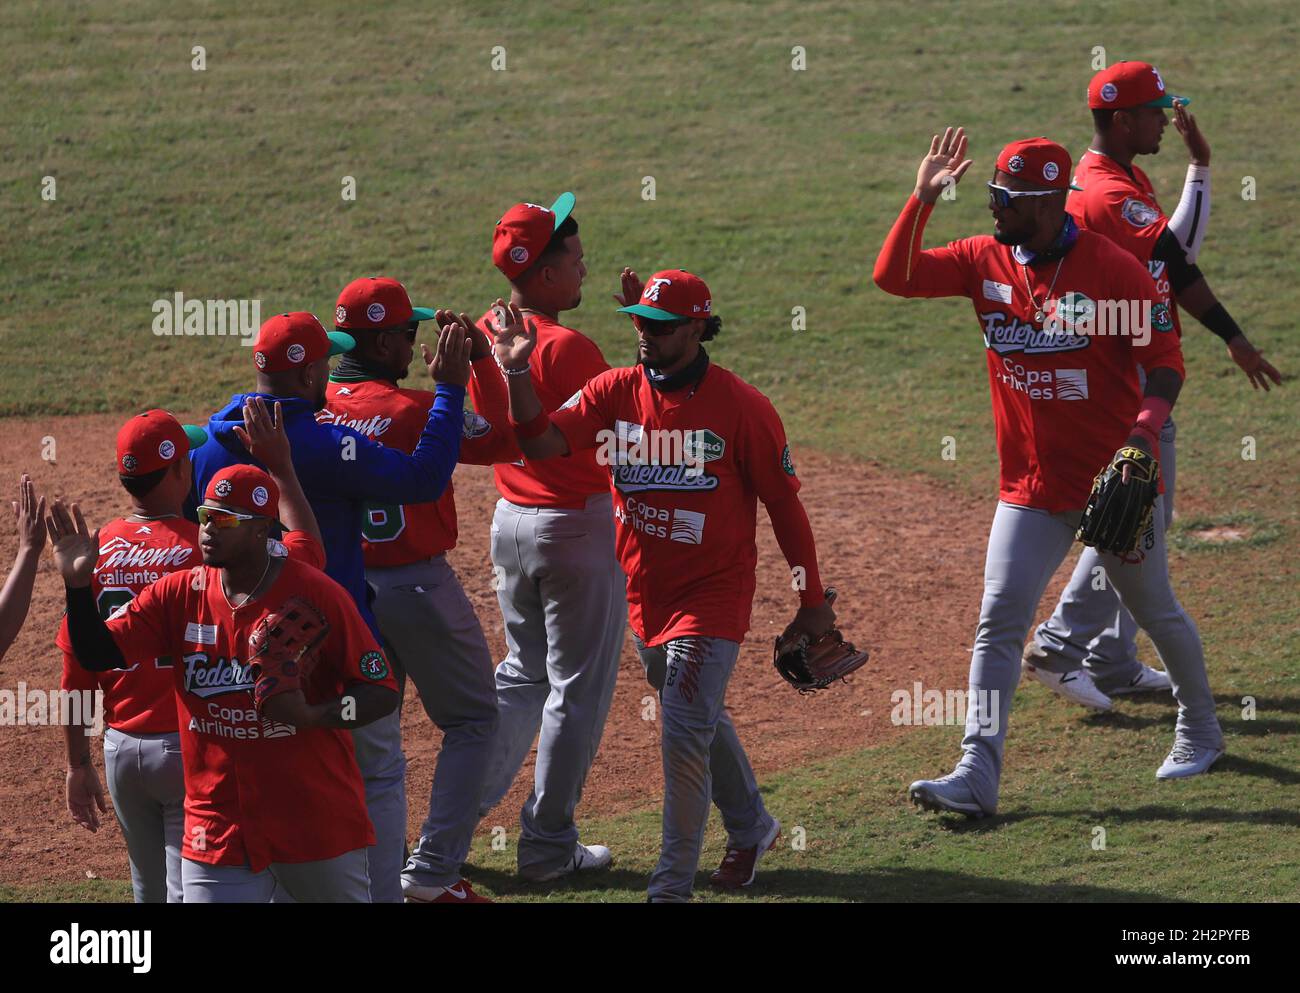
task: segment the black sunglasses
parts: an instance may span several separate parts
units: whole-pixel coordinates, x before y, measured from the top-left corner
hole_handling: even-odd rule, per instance
[[[660,337],[670,335],[683,325],[690,323],[690,319],[655,320],[633,314],[632,319],[635,329],[651,337]]]

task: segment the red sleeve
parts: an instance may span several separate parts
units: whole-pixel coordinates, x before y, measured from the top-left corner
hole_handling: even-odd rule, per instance
[[[326,563],[326,554],[324,548],[305,531],[290,531],[285,533],[281,540],[290,558],[312,566],[317,569],[324,570]]]
[[[601,374],[587,382],[567,401],[558,409],[549,415],[551,423],[559,429],[566,439],[571,453],[597,447],[600,443],[599,432],[610,427],[614,421],[610,396],[611,375]]]
[[[803,568],[803,583],[800,589],[800,603],[805,606],[817,606],[824,601],[824,590],[818,567],[815,541],[809,520],[798,496],[793,494],[782,501],[765,505],[770,518],[774,535],[790,568]]]
[[[875,283],[886,292],[903,297],[935,297],[968,295],[968,263],[960,241],[942,248],[926,250],[921,249],[923,231],[934,205],[924,204],[912,195],[893,226],[876,260],[873,276]]]
[[[63,650],[63,668],[61,680],[61,689],[68,690],[94,690],[99,688],[98,674],[82,667],[71,652],[70,646],[62,647],[67,643],[66,618],[60,629],[60,646]]]
[[[537,377],[560,396],[567,398],[578,392],[590,381],[610,369],[595,343],[579,333],[574,332],[554,338],[538,358],[540,365]]]
[[[1137,190],[1120,182],[1103,180],[1089,182],[1086,190],[1082,195],[1082,215],[1076,214],[1076,219],[1082,227],[1099,233],[1109,238],[1144,264],[1151,260],[1156,242],[1167,226],[1168,219],[1139,195]]]
[[[470,385],[470,396],[474,409],[473,413],[467,412],[461,445],[459,461],[464,464],[487,465],[516,462],[524,458],[509,424],[508,389],[494,358],[490,355],[473,363]]]
[[[353,601],[344,589],[326,578],[327,584],[321,586],[319,600],[325,603],[331,629],[324,645],[322,659],[330,663],[344,685],[359,683],[384,686],[396,692],[398,688],[392,668],[370,629],[361,617]]]
[[[178,656],[182,654],[182,644],[177,630],[176,609],[183,601],[183,585],[191,582],[193,570],[181,570],[162,577],[142,590],[118,613],[106,623],[123,657],[128,660],[152,659],[162,656]]]

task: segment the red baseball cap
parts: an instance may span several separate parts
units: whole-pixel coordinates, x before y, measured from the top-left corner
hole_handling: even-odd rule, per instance
[[[492,254],[494,264],[509,279],[513,280],[530,267],[544,250],[556,231],[570,215],[577,200],[570,191],[561,194],[549,209],[533,203],[520,203],[509,209],[496,225],[493,239]]]
[[[160,409],[153,409],[130,418],[119,430],[116,441],[117,464],[119,475],[131,477],[142,476],[175,463],[186,457],[191,449],[205,443],[208,437],[206,431],[196,426],[180,424],[172,414]]]
[[[386,277],[362,277],[348,284],[338,297],[335,313],[335,327],[339,330],[376,330],[400,327],[412,322],[434,320],[434,309],[412,307],[407,291],[398,280]]]
[[[228,508],[254,515],[274,519],[278,517],[279,489],[263,469],[248,464],[235,464],[222,469],[211,478],[205,492],[205,503],[216,503]]]
[[[355,347],[355,341],[351,336],[341,332],[326,332],[316,316],[308,312],[294,312],[274,316],[262,324],[255,346],[254,362],[260,372],[280,372],[315,362],[321,358],[347,352]]]
[[[619,308],[618,312],[631,314],[655,320],[704,319],[711,317],[711,293],[702,279],[692,273],[682,270],[667,270],[654,273],[646,283],[639,302],[633,305]]]
[[[1190,98],[1167,93],[1160,72],[1149,63],[1136,61],[1123,61],[1100,71],[1093,76],[1088,88],[1088,103],[1090,109],[1127,109],[1139,106],[1173,107],[1176,100],[1184,104],[1190,103]]]
[[[1037,137],[1013,142],[1005,146],[999,154],[996,165],[998,170],[1044,188],[1065,190],[1070,188],[1070,179],[1072,164],[1071,157],[1064,147],[1044,137]]]

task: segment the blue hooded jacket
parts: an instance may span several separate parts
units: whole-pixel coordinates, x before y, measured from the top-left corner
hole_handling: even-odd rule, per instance
[[[207,442],[190,452],[194,470],[194,487],[185,508],[186,516],[196,521],[196,510],[212,476],[233,463],[260,465],[246,450],[232,429],[243,424],[242,409],[246,397],[262,396],[269,406],[279,400],[297,475],[319,524],[327,558],[325,572],[351,594],[363,617],[378,637],[377,623],[369,606],[361,541],[367,501],[403,504],[436,501],[442,494],[458,461],[463,425],[464,387],[439,383],[431,413],[413,454],[382,446],[346,425],[317,423],[312,405],[303,398],[237,393],[226,406],[210,417]]]

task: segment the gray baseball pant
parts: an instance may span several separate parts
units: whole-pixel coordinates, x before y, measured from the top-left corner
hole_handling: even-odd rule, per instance
[[[135,903],[182,903],[181,848],[184,837],[184,780],[179,734],[175,732],[152,734],[123,732],[109,726],[104,733],[105,777],[113,808],[127,846]]]
[[[1103,693],[1129,686],[1143,671],[1138,659],[1136,639],[1138,626],[1132,615],[1122,604],[1111,583],[1103,581],[1101,559],[1095,549],[1084,548],[1068,583],[1061,595],[1051,616],[1039,626],[1034,635],[1036,641],[1049,655],[1034,664],[1053,673],[1067,673],[1086,667]],[[1171,417],[1162,428],[1158,457],[1164,484],[1163,502],[1166,527],[1173,519],[1176,466],[1176,426]]]
[[[725,707],[726,688],[739,654],[739,643],[719,638],[686,637],[648,648],[637,637],[634,641],[650,685],[657,691],[661,707],[664,786],[662,853],[649,881],[648,894],[653,902],[687,902],[691,897],[712,800],[721,813],[730,848],[754,848],[773,828],[774,820],[765,809],[754,774]]]
[[[498,725],[497,700],[493,677],[493,660],[477,616],[445,555],[398,567],[367,569],[367,579],[377,594],[372,604],[390,660],[414,681],[427,716],[444,733],[432,783],[427,817],[402,875],[404,882],[424,886],[453,886],[461,879],[461,869],[470,849]]]
[[[588,771],[596,755],[614,692],[627,617],[626,581],[615,555],[612,496],[607,492],[592,496],[583,509],[519,506],[503,499],[498,501],[491,529],[491,551],[508,652],[494,674],[500,725],[480,812],[485,815],[506,795],[536,736],[538,741],[533,790],[522,808],[517,859],[521,873],[538,875],[563,866],[573,855],[580,834],[573,818]]]
[[[1035,611],[1050,578],[1071,547],[1081,512],[1057,513],[999,502],[990,532],[985,571],[985,588],[970,670],[966,731],[957,772],[965,776],[978,802],[988,811],[995,811],[1011,700],[1019,680],[1021,651]],[[1222,737],[1207,676],[1201,640],[1195,624],[1179,604],[1170,585],[1166,556],[1164,506],[1156,501],[1151,528],[1138,538],[1138,551],[1125,558],[1103,553],[1099,559],[1123,603],[1150,637],[1171,680],[1178,707],[1176,738],[1201,747],[1222,747]]]
[[[382,718],[352,732],[355,756],[363,779],[367,811],[376,836],[376,844],[368,849],[370,903],[402,903],[401,875],[405,861],[407,810],[405,787],[406,760],[401,745],[400,708]]]
[[[370,902],[371,883],[367,869],[367,849],[360,848],[330,859],[298,863],[274,863],[264,870],[253,872],[248,866],[215,865],[182,859],[182,876],[187,903],[366,903]]]

